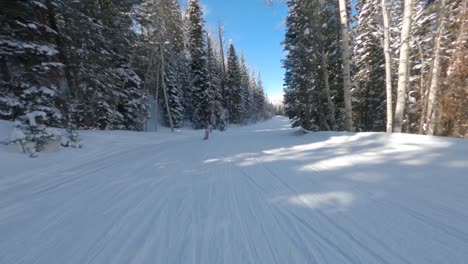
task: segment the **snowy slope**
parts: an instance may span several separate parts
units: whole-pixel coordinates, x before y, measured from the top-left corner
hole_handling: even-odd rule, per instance
[[[8,142],[10,138],[11,132],[13,130],[14,124],[13,122],[3,121],[5,120],[0,120],[0,143],[4,143]]]
[[[157,134],[149,133],[91,131],[83,132],[85,148],[80,150],[62,150],[43,153],[39,158],[31,159],[0,145],[0,264],[25,263],[56,264],[71,263],[297,263],[466,263],[468,256],[468,140],[399,134],[389,135],[382,133],[313,133],[301,136],[295,136],[286,119],[276,118],[263,124],[214,132],[208,141],[201,140],[202,131],[179,131],[172,136],[167,130]]]

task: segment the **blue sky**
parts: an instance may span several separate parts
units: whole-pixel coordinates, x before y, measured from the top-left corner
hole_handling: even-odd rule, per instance
[[[250,67],[261,71],[264,87],[271,100],[278,100],[278,97],[282,96],[284,72],[281,62],[283,58],[283,48],[280,43],[284,38],[284,20],[287,14],[287,10],[286,6],[278,1],[270,6],[265,4],[265,0],[200,0],[205,10],[206,27],[216,29],[219,19],[223,25],[226,43],[232,39],[238,52],[243,51]],[[186,7],[186,0],[180,0],[184,2]]]

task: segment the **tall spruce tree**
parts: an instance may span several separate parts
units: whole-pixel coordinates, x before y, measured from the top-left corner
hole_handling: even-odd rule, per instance
[[[321,125],[321,110],[323,106],[321,103],[321,93],[319,83],[322,78],[318,70],[320,66],[321,55],[319,46],[320,40],[320,36],[313,34],[315,28],[318,24],[318,17],[314,15],[319,7],[310,1],[298,1],[287,1],[290,10],[286,22],[287,31],[285,37],[285,51],[287,54],[284,66],[286,70],[285,85],[285,97],[286,113],[292,121],[292,126],[301,126],[306,129],[313,130],[319,130]]]
[[[256,97],[258,84],[257,81],[257,76],[255,70],[252,70],[250,74],[249,75],[249,87],[251,90],[250,94],[251,108],[249,114],[249,115],[252,120],[252,122],[257,122],[257,110]]]
[[[356,69],[354,76],[354,80],[356,87],[353,92],[353,97],[355,101],[353,106],[355,126],[359,131],[383,131],[385,127],[386,106],[385,85],[384,58],[383,47],[382,42],[383,36],[380,1],[376,0],[360,0],[357,6],[358,10],[358,22],[355,28],[356,35],[353,47],[354,52],[353,56]]]
[[[207,69],[209,89],[210,105],[210,124],[215,126],[224,130],[227,124],[226,121],[226,117],[223,116],[224,110],[222,103],[223,99],[222,96],[222,70],[221,66],[219,62],[215,56],[213,48],[213,42],[211,38],[207,35]]]
[[[242,103],[242,96],[241,87],[242,83],[241,72],[239,61],[234,45],[232,41],[230,41],[227,56],[227,66],[225,83],[226,87],[226,93],[227,109],[229,113],[229,119],[231,123],[237,124],[241,124],[242,115],[241,111]]]
[[[198,0],[189,0],[188,11],[188,21],[189,25],[188,42],[188,47],[191,57],[191,71],[193,80],[192,87],[192,95],[193,113],[192,120],[193,127],[199,129],[205,127],[210,121],[211,116],[210,109],[210,100],[209,85],[207,77],[207,69],[205,35],[203,13],[201,6]]]
[[[179,5],[177,0],[166,0],[162,2],[160,10],[162,10],[161,15],[166,15],[162,22],[161,41],[165,41],[163,47],[164,51],[165,77],[165,85],[167,89],[168,102],[169,107],[163,107],[166,119],[166,124],[169,124],[167,109],[171,110],[171,116],[174,127],[181,127],[183,124],[185,119],[184,98],[184,92],[186,84],[185,79],[186,74],[185,71],[186,66],[184,50],[184,45],[185,41],[184,36],[184,28]]]
[[[246,124],[249,123],[251,116],[253,104],[252,97],[252,90],[250,86],[250,81],[249,70],[246,64],[245,58],[243,54],[241,56],[240,62],[241,84],[241,95],[242,99],[241,110],[241,117],[242,123]]]
[[[59,52],[54,39],[58,33],[51,28],[48,14],[49,10],[46,5],[45,1],[24,1],[22,2],[13,2],[11,6],[0,11],[0,58],[1,62],[0,91],[0,117],[18,121],[17,128],[18,132],[12,140],[20,140],[22,144],[26,144],[23,149],[35,157],[36,152],[43,149],[48,140],[56,137],[56,133],[46,127],[64,125],[64,119],[62,113],[64,99],[61,75],[65,65],[59,61]]]
[[[254,92],[255,108],[256,108],[257,118],[258,121],[262,121],[268,118],[267,114],[267,110],[266,108],[267,102],[264,91],[263,82],[260,71],[258,74],[256,88]]]

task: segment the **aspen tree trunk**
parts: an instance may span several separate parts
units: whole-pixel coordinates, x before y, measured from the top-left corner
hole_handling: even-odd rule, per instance
[[[335,131],[336,130],[335,109],[333,101],[332,101],[329,83],[328,67],[326,55],[323,49],[321,53],[322,55],[322,61],[323,75],[325,87],[325,92],[328,104],[329,111],[330,115],[329,118],[330,120],[331,130]]]
[[[428,135],[434,135],[434,133],[436,122],[436,107],[439,88],[440,63],[441,57],[441,42],[444,34],[445,24],[445,0],[440,0],[439,5],[439,26],[437,31],[437,35],[435,41],[435,47],[433,64],[431,76],[431,83],[430,83],[428,99],[426,115],[426,123],[427,128],[426,133]]]
[[[425,61],[423,51],[421,46],[418,42],[419,57],[420,57],[422,67],[421,69],[420,84],[420,89],[422,109],[421,111],[419,128],[418,129],[418,133],[420,134],[424,134],[424,127],[427,108],[427,90],[424,84],[425,79],[424,70]]]
[[[391,133],[393,129],[393,123],[392,90],[392,84],[391,65],[390,46],[389,23],[389,16],[385,0],[382,0],[382,10],[384,29],[384,51],[385,57],[386,87],[387,112],[387,118],[386,129],[387,133]]]
[[[342,47],[343,69],[344,91],[345,115],[346,131],[351,132],[353,131],[352,108],[351,91],[350,63],[350,58],[349,39],[348,28],[347,9],[346,0],[339,0],[340,15],[342,36]]]
[[[406,91],[408,79],[409,43],[411,23],[412,23],[413,0],[405,0],[404,5],[403,23],[402,27],[401,38],[400,54],[399,65],[398,77],[397,100],[396,108],[395,110],[394,127],[393,131],[400,133],[402,132],[402,128],[403,120],[406,104]]]
[[[223,106],[226,107],[226,100],[225,85],[224,81],[225,81],[226,70],[225,65],[225,61],[223,44],[223,40],[222,31],[221,22],[219,22],[218,27],[218,31],[220,48],[220,52],[222,63],[222,69],[223,69],[221,85],[222,87],[221,91],[223,100]]]
[[[223,46],[223,42],[222,29],[221,24],[219,21],[218,30],[220,46],[220,53],[222,61],[223,70],[223,74],[224,76],[226,72],[225,63],[224,50]]]

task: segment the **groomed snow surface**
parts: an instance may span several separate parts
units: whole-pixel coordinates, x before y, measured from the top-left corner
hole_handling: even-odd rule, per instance
[[[232,128],[225,132],[214,131],[209,140],[202,141],[203,131],[182,130],[171,135],[167,130],[157,133],[90,131],[81,132],[84,142],[84,149],[51,149],[34,159],[13,151],[12,146],[0,146],[0,264],[31,263],[47,264],[122,263],[273,263],[468,263],[468,140],[401,134],[324,132],[296,135],[285,118],[277,117],[270,121],[252,126]]]

